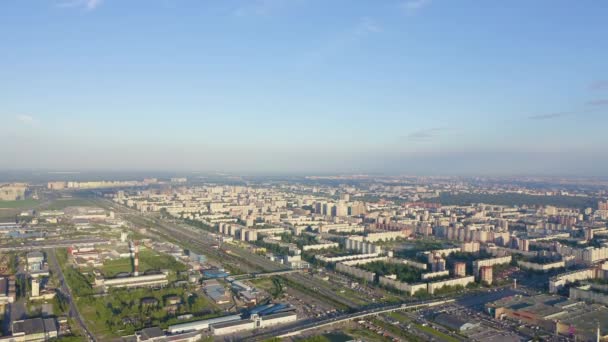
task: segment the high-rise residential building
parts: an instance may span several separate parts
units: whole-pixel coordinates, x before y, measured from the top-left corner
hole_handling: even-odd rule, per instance
[[[345,217],[348,216],[348,207],[347,203],[343,201],[339,201],[336,206],[335,208],[336,214],[335,216],[341,217]]]
[[[27,189],[27,184],[23,183],[12,183],[10,184],[0,184],[0,200],[12,201],[17,200],[21,200],[25,199],[25,193]]]
[[[321,202],[317,202],[315,203],[314,212],[318,214],[323,214],[324,204],[326,203]]]
[[[520,239],[519,241],[518,248],[519,250],[524,251],[529,251],[529,240],[525,239]]]
[[[493,270],[492,266],[482,266],[480,269],[480,276],[481,282],[487,284],[487,285],[491,285],[493,281]]]
[[[323,206],[323,212],[322,214],[326,216],[332,216],[334,211],[334,203],[324,203]]]
[[[353,216],[358,216],[364,214],[366,214],[367,210],[366,206],[364,202],[356,201],[358,202],[355,202],[351,203],[350,208],[350,215]]]
[[[594,237],[594,233],[592,228],[586,228],[584,231],[584,236],[586,241],[589,241],[593,239]]]
[[[36,297],[40,296],[40,282],[38,278],[34,277],[32,277],[31,280],[31,297]]]
[[[462,262],[455,262],[454,265],[453,275],[456,277],[462,277],[466,276],[466,263]]]

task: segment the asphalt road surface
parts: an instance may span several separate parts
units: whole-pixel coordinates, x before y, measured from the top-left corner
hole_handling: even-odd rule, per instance
[[[87,327],[74,302],[69,286],[65,280],[63,273],[59,264],[56,258],[55,251],[51,249],[47,254],[50,270],[56,274],[59,280],[60,284],[60,290],[62,294],[68,301],[70,309],[69,310],[69,316],[75,320],[80,325],[81,329],[86,335],[89,341],[96,341],[93,335]]]

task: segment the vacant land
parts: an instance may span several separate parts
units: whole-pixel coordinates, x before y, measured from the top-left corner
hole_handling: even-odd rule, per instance
[[[26,200],[6,201],[0,201],[0,209],[23,209],[32,208],[40,204],[40,200],[28,199],[24,199]]]
[[[71,198],[69,199],[58,199],[53,201],[47,205],[43,206],[45,210],[60,210],[64,209],[68,207],[86,206],[91,207],[99,206],[97,202],[93,199],[79,198]]]
[[[173,257],[169,255],[161,254],[145,249],[139,251],[139,272],[144,273],[148,271],[167,269],[177,272],[186,270],[186,266],[179,262]],[[119,259],[111,260],[105,262],[102,271],[105,277],[113,277],[120,273],[131,273],[133,270],[132,258],[121,258]]]

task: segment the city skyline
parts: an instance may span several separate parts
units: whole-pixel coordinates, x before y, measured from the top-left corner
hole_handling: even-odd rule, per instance
[[[264,173],[357,173],[362,172],[428,174],[503,175],[522,174],[599,176],[608,172],[605,150],[608,100],[608,48],[601,44],[608,29],[605,19],[608,6],[598,0],[576,6],[566,1],[516,1],[491,5],[468,1],[456,3],[436,0],[332,2],[306,0],[222,1],[143,1],[82,0],[12,1],[2,4],[0,14],[3,63],[0,68],[0,134],[2,169],[222,171]]]

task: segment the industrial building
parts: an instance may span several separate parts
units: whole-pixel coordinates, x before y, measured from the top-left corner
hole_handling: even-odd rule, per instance
[[[216,279],[212,279],[204,282],[203,288],[206,295],[210,297],[216,304],[225,304],[230,302],[230,297],[225,287],[221,284]]]
[[[43,268],[44,260],[44,256],[42,252],[36,251],[32,251],[34,252],[28,252],[26,256],[28,271],[33,272],[37,272],[42,270]]]
[[[12,329],[12,334],[16,341],[34,342],[35,341],[46,341],[58,337],[58,329],[56,320],[53,318],[35,318],[23,320],[13,322]]]
[[[208,329],[211,325],[241,320],[241,315],[231,315],[229,316],[220,317],[204,320],[191,322],[173,325],[168,327],[168,333],[173,334],[186,332],[193,331],[199,331]]]
[[[126,288],[149,287],[153,288],[166,286],[168,283],[167,275],[163,273],[158,274],[136,276],[132,276],[120,278],[105,279],[101,277],[95,277],[95,287],[103,287],[105,291],[110,288]]]
[[[2,309],[4,305],[15,302],[16,295],[15,280],[11,278],[7,277],[0,277],[0,309]]]
[[[465,331],[479,326],[479,322],[473,322],[465,320],[461,317],[450,314],[445,313],[441,313],[434,318],[434,321],[439,324],[452,330],[459,332]]]
[[[492,303],[486,304],[486,308],[491,315],[498,319],[510,319],[523,322],[530,325],[537,326],[548,332],[564,336],[575,335],[576,341],[592,341],[601,340],[608,338],[608,325],[604,323],[608,321],[608,308],[602,305],[592,304],[587,304],[583,302],[553,295],[539,295],[535,296],[514,296],[501,299]],[[598,326],[598,322],[603,323]]]
[[[266,316],[253,315],[248,319],[237,321],[215,324],[211,325],[211,330],[214,336],[223,335],[236,333],[249,330],[260,329],[272,326],[297,321],[297,316],[295,312],[284,312]]]

